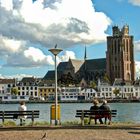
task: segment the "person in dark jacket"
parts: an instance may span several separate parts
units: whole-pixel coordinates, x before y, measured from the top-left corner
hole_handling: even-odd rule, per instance
[[[100,110],[107,111],[104,116],[104,113],[103,116],[105,119],[105,125],[107,121],[108,118],[109,122],[108,124],[112,123],[111,122],[111,116],[110,112],[111,110],[109,105],[108,105],[106,100],[103,100],[103,104],[99,107]]]
[[[98,100],[94,99],[96,100],[93,100],[93,106],[90,107],[90,110],[93,111],[98,111],[99,109],[98,103],[99,104]],[[95,122],[96,125],[97,123],[97,119],[95,115],[95,117],[91,116],[89,118],[89,123],[88,124],[92,123],[91,122],[91,119],[94,118]],[[100,118],[99,120],[102,125],[103,123],[101,119]]]

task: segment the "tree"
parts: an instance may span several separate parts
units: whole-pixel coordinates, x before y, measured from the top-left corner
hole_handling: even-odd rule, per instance
[[[11,90],[11,94],[13,95],[17,95],[18,93],[18,88],[16,87],[12,87]]]
[[[90,87],[96,89],[97,88],[97,84],[93,81],[90,82]]]
[[[108,82],[109,84],[110,82],[110,80],[107,74],[105,72],[104,79],[104,80]]]
[[[116,88],[113,90],[113,92],[115,95],[116,96],[120,94],[120,90]]]

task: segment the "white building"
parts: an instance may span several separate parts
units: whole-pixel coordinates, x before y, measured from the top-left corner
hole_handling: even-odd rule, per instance
[[[33,77],[27,77],[23,78],[19,83],[18,82],[16,86],[18,89],[18,95],[21,96],[28,96],[34,98],[38,98],[38,85],[35,78]]]
[[[83,96],[80,96],[81,94],[81,87],[62,87],[59,95],[61,101],[76,101],[81,97]]]
[[[86,88],[82,90],[81,93],[84,97],[85,95],[85,100],[92,100],[93,98],[97,98],[98,96],[98,94],[95,89],[91,88]]]

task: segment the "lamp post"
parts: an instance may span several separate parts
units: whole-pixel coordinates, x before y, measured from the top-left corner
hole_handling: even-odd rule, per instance
[[[55,57],[55,125],[59,124],[58,123],[57,121],[58,119],[57,106],[58,108],[57,104],[58,106],[57,92],[57,69],[56,56],[63,50],[59,48],[57,48],[57,43],[53,49],[49,49],[49,50]]]

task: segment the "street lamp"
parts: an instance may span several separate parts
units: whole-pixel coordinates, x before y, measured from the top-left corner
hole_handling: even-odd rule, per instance
[[[57,125],[58,116],[57,109],[58,106],[56,105],[58,104],[57,97],[57,70],[56,57],[62,50],[63,49],[57,48],[57,43],[53,49],[49,49],[49,50],[55,57],[55,125]]]

